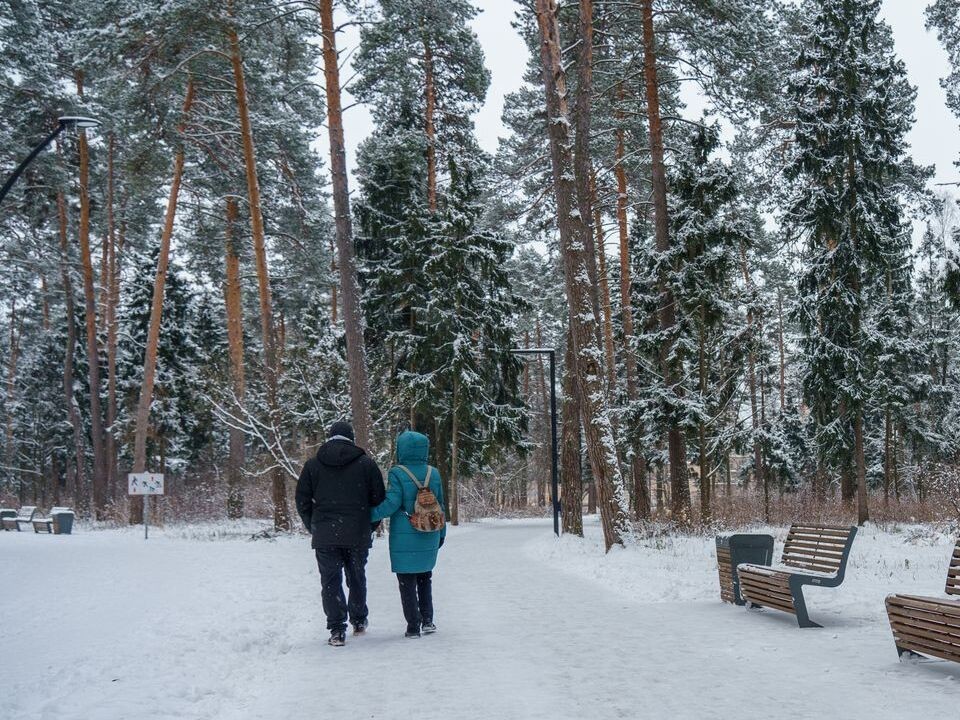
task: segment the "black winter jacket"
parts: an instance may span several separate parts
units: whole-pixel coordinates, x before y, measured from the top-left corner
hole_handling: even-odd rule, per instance
[[[299,478],[296,491],[296,504],[298,512],[306,527],[312,534],[312,547],[370,547],[372,530],[375,526],[370,523],[370,510],[384,500],[385,492],[382,474],[374,460],[367,455],[363,449],[346,440],[335,439],[327,442],[318,449],[317,455],[306,462]]]

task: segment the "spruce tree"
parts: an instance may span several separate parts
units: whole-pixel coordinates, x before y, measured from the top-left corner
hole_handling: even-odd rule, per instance
[[[903,210],[899,196],[907,172],[905,135],[911,126],[915,91],[907,84],[904,64],[895,57],[890,27],[878,19],[880,1],[824,0],[810,24],[791,89],[795,104],[795,152],[786,174],[797,184],[788,217],[805,239],[805,270],[800,280],[797,314],[803,333],[803,394],[816,424],[820,459],[840,475],[844,502],[858,498],[858,522],[868,520],[864,420],[869,394],[869,351],[864,332],[872,296],[881,288],[892,260],[897,264]]]

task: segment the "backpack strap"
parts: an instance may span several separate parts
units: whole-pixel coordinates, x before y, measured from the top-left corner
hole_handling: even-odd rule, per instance
[[[432,467],[428,465],[425,480],[422,484],[416,477],[409,468],[404,465],[398,465],[397,467],[404,471],[411,479],[418,489],[424,489],[428,487],[432,470]]]

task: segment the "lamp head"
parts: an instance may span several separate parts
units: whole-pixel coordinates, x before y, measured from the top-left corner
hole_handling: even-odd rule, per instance
[[[58,118],[58,121],[62,127],[66,128],[85,129],[93,128],[99,126],[100,122],[96,119],[84,116],[63,116]]]

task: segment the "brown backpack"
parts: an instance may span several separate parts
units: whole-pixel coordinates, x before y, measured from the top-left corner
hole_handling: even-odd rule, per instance
[[[437,532],[445,527],[445,517],[442,509],[434,493],[428,488],[433,468],[428,465],[424,483],[420,483],[414,474],[404,465],[397,466],[406,473],[414,483],[418,490],[413,513],[408,515],[411,526],[416,530],[422,532]]]

